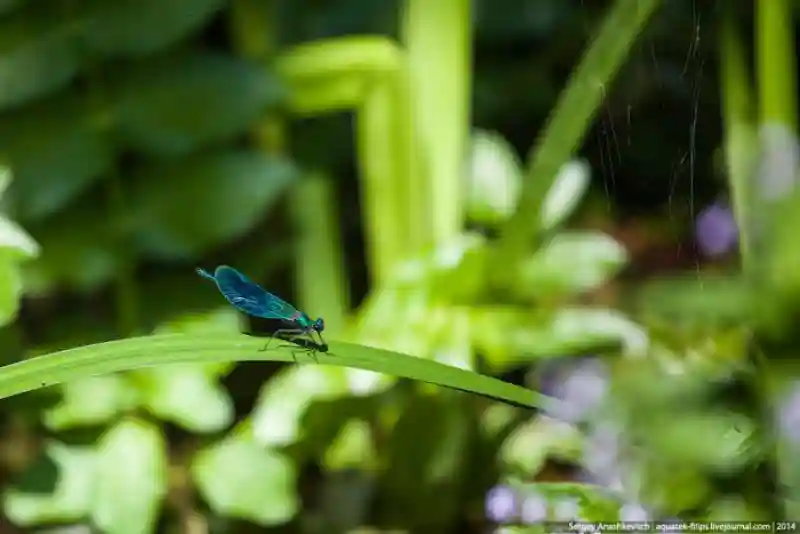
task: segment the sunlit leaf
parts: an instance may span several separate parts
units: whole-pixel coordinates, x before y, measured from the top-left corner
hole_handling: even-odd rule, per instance
[[[12,108],[55,91],[66,85],[77,73],[80,65],[78,48],[74,36],[74,27],[64,13],[60,13],[50,5],[38,5],[34,2],[29,9],[24,9],[0,21],[0,85],[4,88],[0,95],[0,109]]]
[[[52,495],[27,494],[13,488],[6,490],[4,500],[5,512],[11,521],[20,526],[30,526],[55,521],[78,521],[87,514],[93,495],[95,460],[95,452],[87,448],[69,447],[57,442],[51,442],[47,447],[48,452],[58,465],[59,477],[55,491]]]
[[[599,308],[564,308],[553,311],[534,312],[504,307],[492,307],[473,310],[472,329],[473,342],[486,358],[488,363],[504,368],[526,362],[532,359],[593,353],[613,353],[622,351],[630,355],[643,355],[649,344],[649,339],[646,331],[623,314],[614,310]]]
[[[125,142],[137,151],[160,156],[184,155],[203,146],[230,138],[247,130],[264,112],[267,106],[276,104],[282,96],[282,91],[276,78],[262,66],[246,62],[240,59],[212,54],[174,55],[137,65],[134,69],[119,73],[113,84],[113,93],[117,103],[118,125]]]
[[[114,147],[110,138],[104,134],[101,124],[84,98],[64,97],[60,96],[14,114],[0,122],[0,144],[3,148],[3,154],[13,171],[13,180],[3,203],[13,217],[26,221],[34,221],[53,214],[84,191],[99,177],[110,168],[115,155]]]
[[[301,418],[308,407],[314,400],[329,399],[348,392],[347,384],[341,374],[328,372],[327,368],[314,365],[303,365],[283,369],[263,386],[251,416],[254,440],[264,445],[279,446],[293,443],[300,439]]]
[[[22,284],[19,273],[19,269],[14,263],[7,261],[0,261],[0,325],[8,324],[17,314],[19,307],[19,300],[21,296]]]
[[[159,427],[143,420],[127,419],[119,423],[104,435],[97,444],[97,463],[93,496],[91,507],[91,516],[97,527],[110,534],[135,534],[152,531],[159,514],[162,500],[167,490],[167,464],[165,439]]]
[[[570,216],[581,200],[590,182],[590,167],[586,162],[578,160],[569,162],[562,167],[553,184],[545,197],[541,208],[542,230],[549,230],[560,224]]]
[[[507,218],[515,208],[522,184],[522,164],[513,147],[499,134],[478,130],[473,134],[468,171],[466,175],[466,207],[469,218],[482,224],[494,224]]]
[[[223,4],[223,0],[173,0],[166,4],[157,0],[119,0],[112,2],[93,0],[84,14],[86,18],[82,33],[87,47],[100,55],[112,57],[134,57],[146,55],[171,45],[204,25]]]
[[[134,372],[136,382],[142,389],[142,402],[157,416],[164,420],[173,422],[192,432],[201,433],[218,432],[231,424],[235,415],[233,402],[225,388],[203,366],[189,365],[165,365],[154,369]]]
[[[520,472],[535,474],[544,466],[546,461],[551,457],[569,460],[575,460],[579,459],[582,442],[582,435],[577,428],[565,422],[556,420],[546,416],[540,416],[519,427],[507,438],[500,452],[500,458],[508,466],[512,466]]]
[[[608,280],[624,266],[628,259],[625,249],[611,237],[599,232],[593,233],[560,233],[538,250],[528,260],[524,261],[520,269],[520,292],[528,297],[540,299],[583,292],[596,288]]]
[[[236,433],[200,451],[193,460],[191,472],[198,489],[213,511],[222,516],[244,519],[263,526],[277,525],[287,522],[297,513],[299,506],[296,494],[296,470],[287,457],[256,443],[244,431]]]
[[[122,375],[114,375],[98,376],[68,383],[61,386],[62,392],[62,399],[60,403],[43,414],[43,420],[46,426],[53,430],[62,430],[81,426],[105,424],[121,413],[136,406],[137,402],[137,394]]]
[[[365,420],[353,420],[348,422],[341,428],[339,433],[325,454],[323,460],[324,467],[330,471],[343,470],[350,468],[367,468],[375,462],[375,453],[372,440],[371,429]]]
[[[130,207],[138,223],[136,235],[140,247],[152,256],[169,259],[192,257],[216,245],[223,243],[244,233],[261,217],[265,214],[296,175],[295,168],[287,161],[252,152],[236,151],[196,155],[183,160],[164,163],[143,169],[135,175],[135,181],[130,192]]]

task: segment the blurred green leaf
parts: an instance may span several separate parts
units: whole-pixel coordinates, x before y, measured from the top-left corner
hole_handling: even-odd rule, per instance
[[[463,403],[456,397],[446,395],[426,396],[416,395],[407,403],[389,439],[389,455],[386,461],[388,468],[381,482],[382,502],[386,503],[381,514],[383,521],[415,531],[423,527],[441,530],[446,525],[452,524],[457,510],[459,496],[457,489],[461,481],[459,476],[468,453],[468,428]]]
[[[191,466],[192,475],[199,491],[215,513],[223,516],[244,519],[263,526],[277,525],[287,522],[297,513],[299,506],[296,494],[296,470],[287,457],[256,443],[246,432],[237,431],[225,439],[209,446],[196,455]]]
[[[118,229],[110,225],[107,219],[99,220],[97,213],[97,196],[87,196],[67,210],[45,221],[30,225],[30,233],[42,247],[42,253],[40,257],[26,266],[24,283],[26,292],[43,293],[49,290],[52,286],[61,284],[86,291],[94,289],[107,283],[118,271],[121,259],[117,254],[116,241],[118,235]],[[91,240],[85,237],[92,236]]]
[[[641,313],[658,315],[670,320],[686,324],[694,324],[707,326],[718,325],[743,324],[753,315],[753,290],[741,275],[729,275],[701,274],[703,275],[687,275],[681,278],[660,279],[647,283],[637,290],[636,299]]]
[[[508,466],[512,466],[515,470],[530,476],[539,472],[549,458],[556,458],[575,461],[579,458],[583,441],[581,432],[575,427],[565,422],[556,420],[545,416],[539,416],[518,427],[506,440],[500,452],[500,458]]]
[[[61,386],[62,394],[62,400],[58,405],[43,414],[43,423],[52,430],[63,430],[76,427],[100,425],[109,422],[119,414],[135,407],[138,403],[137,393],[122,374],[102,376],[96,376],[77,381],[67,383]]]
[[[85,517],[89,509],[93,490],[95,462],[95,451],[84,447],[70,447],[57,442],[50,442],[47,446],[48,453],[58,465],[59,478],[54,493],[49,495],[28,494],[13,488],[7,489],[4,496],[5,513],[15,524],[25,527],[50,522],[60,522],[77,521]]]
[[[24,221],[35,221],[53,214],[83,192],[98,178],[111,167],[115,154],[115,149],[110,139],[104,135],[100,125],[83,97],[69,94],[65,97],[60,96],[11,115],[0,121],[0,144],[3,155],[13,170],[14,178],[3,202],[11,215]]]
[[[158,156],[184,155],[201,147],[244,133],[264,112],[268,106],[277,104],[284,95],[276,77],[262,66],[218,54],[196,53],[189,55],[177,55],[138,64],[129,70],[120,72],[112,84],[112,92],[117,104],[118,124],[124,141],[137,151]]]
[[[589,185],[591,170],[587,162],[576,160],[565,163],[557,175],[554,182],[545,197],[541,208],[542,230],[551,230],[566,220],[574,211],[582,199]]]
[[[119,0],[112,2],[101,0],[91,0],[85,13],[85,20],[82,33],[86,46],[92,51],[105,57],[136,57],[150,54],[166,47],[182,39],[189,34],[198,30],[211,19],[223,4],[223,0],[173,0],[166,4],[157,0]]]
[[[28,494],[40,494],[49,495],[55,491],[59,477],[59,468],[56,460],[52,458],[50,451],[46,449],[24,471],[12,479],[11,486],[23,493]]]
[[[225,388],[219,383],[218,379],[201,366],[195,365],[166,365],[151,369],[133,372],[134,380],[142,389],[142,404],[146,406],[157,416],[164,420],[173,422],[192,432],[199,433],[208,433],[221,431],[232,423],[235,416],[233,402]]]
[[[3,88],[0,98],[0,109],[10,109],[53,92],[63,87],[73,79],[80,67],[80,58],[75,39],[75,27],[65,12],[52,2],[37,2],[26,8],[0,20],[0,84]]]
[[[12,11],[22,5],[27,1],[25,0],[0,0],[0,15],[4,15]]]
[[[339,433],[326,452],[322,461],[325,468],[330,471],[345,470],[349,468],[360,468],[369,470],[375,463],[377,457],[374,448],[372,434],[369,424],[362,420],[351,420],[342,426]]]
[[[551,298],[585,292],[598,287],[610,279],[624,266],[628,259],[625,249],[608,235],[598,232],[586,232],[576,233],[570,232],[557,234],[552,240],[545,244],[521,265],[519,275],[519,293],[529,298],[546,300]]]
[[[643,439],[652,453],[678,463],[725,472],[741,468],[753,459],[753,455],[759,453],[748,446],[749,439],[754,431],[754,422],[745,416],[725,411],[710,413],[704,412],[694,414],[685,412],[678,418],[668,414],[651,418],[646,428],[641,428]]]
[[[469,218],[479,223],[490,225],[500,222],[513,213],[518,199],[522,181],[522,162],[512,147],[500,134],[478,130],[473,133],[466,187],[466,208]]]
[[[309,405],[316,400],[333,399],[350,391],[343,375],[334,369],[312,365],[302,365],[282,369],[263,386],[251,416],[253,439],[262,445],[279,446],[291,444],[301,439],[301,420]]]
[[[109,430],[97,443],[97,459],[91,508],[91,517],[98,528],[109,534],[136,534],[153,531],[160,512],[161,502],[167,491],[167,470],[166,443],[161,428],[144,420],[125,419]]]
[[[245,233],[257,220],[265,215],[281,194],[297,175],[295,169],[288,161],[253,152],[231,151],[196,155],[180,161],[165,162],[139,171],[134,177],[129,198],[131,210],[137,223],[135,234],[140,247],[150,255],[166,259],[193,257],[210,248]]]
[[[642,354],[650,344],[645,330],[622,314],[614,310],[598,308],[564,308],[553,311],[530,312],[523,309],[507,307],[487,307],[474,309],[471,328],[473,342],[478,350],[485,356],[488,363],[496,368],[507,368],[528,362],[532,359],[592,353],[613,353],[621,350],[631,354]]]
[[[0,325],[8,324],[16,315],[19,308],[19,301],[22,291],[22,283],[20,278],[19,269],[14,263],[7,261],[2,261],[0,256]],[[0,215],[0,226],[1,228],[3,219]]]

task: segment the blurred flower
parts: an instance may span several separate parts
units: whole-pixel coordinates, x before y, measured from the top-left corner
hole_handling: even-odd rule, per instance
[[[795,444],[800,444],[800,383],[795,382],[786,396],[780,404],[778,416],[778,427],[782,435]]]
[[[589,473],[589,479],[594,483],[605,486],[617,486],[621,477],[618,462],[618,456],[620,445],[620,437],[621,431],[615,424],[605,423],[596,426],[588,435],[584,445],[582,464]]]
[[[558,378],[552,380],[553,384],[548,389],[552,389],[548,393],[560,401],[551,405],[548,410],[551,416],[573,423],[581,422],[601,403],[606,396],[608,389],[608,372],[603,362],[598,359],[594,358],[578,362],[573,368],[566,372],[564,377],[558,384]]]
[[[697,217],[695,228],[697,244],[704,255],[711,257],[719,256],[725,254],[737,244],[738,238],[738,228],[732,212],[728,207],[715,203],[705,209]]]
[[[487,495],[485,503],[486,515],[489,520],[496,523],[507,523],[512,521],[517,515],[517,499],[515,491],[511,488],[507,486],[495,486]]]
[[[575,499],[565,499],[563,500],[556,501],[554,508],[554,520],[563,522],[564,521],[577,520],[580,512],[580,507],[578,503]]]
[[[474,131],[467,174],[465,199],[468,216],[474,221],[485,224],[494,224],[502,221],[513,213],[520,193],[522,180],[522,165],[514,149],[503,137],[496,133],[478,130]]]
[[[627,522],[641,522],[649,520],[649,515],[646,509],[640,505],[632,503],[627,503],[620,508],[619,515],[620,521]]]
[[[522,502],[521,518],[523,523],[528,525],[535,524],[545,521],[547,518],[547,500],[539,494],[533,493],[529,493]]]

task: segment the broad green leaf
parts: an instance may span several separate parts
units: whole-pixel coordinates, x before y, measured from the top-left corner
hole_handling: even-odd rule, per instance
[[[251,415],[253,439],[262,445],[279,446],[288,445],[301,439],[301,419],[310,404],[316,400],[321,400],[335,398],[348,392],[348,384],[340,373],[331,372],[330,368],[308,365],[302,365],[283,369],[264,385]]]
[[[513,147],[499,134],[479,130],[473,133],[468,172],[466,176],[466,208],[469,218],[479,223],[492,225],[502,221],[513,213],[518,199],[522,181],[522,164]]]
[[[571,233],[558,234],[521,265],[519,274],[520,280],[518,285],[520,294],[536,299],[545,299],[585,292],[598,287],[615,275],[628,261],[626,250],[611,237],[599,232]]]
[[[139,152],[159,156],[185,155],[204,146],[226,140],[243,133],[260,118],[268,106],[276,104],[282,96],[282,90],[276,78],[262,66],[231,57],[213,54],[174,55],[143,63],[128,71],[119,73],[113,84],[113,94],[116,100],[118,127],[125,142]]]
[[[531,312],[523,309],[504,307],[491,307],[474,309],[471,329],[473,342],[490,364],[499,368],[506,368],[536,359],[591,353],[609,353],[621,351],[631,355],[642,355],[649,346],[649,339],[645,330],[621,313],[614,310],[599,308],[564,308],[553,311]]]
[[[31,259],[39,256],[40,250],[39,244],[23,229],[18,225],[0,214],[0,252],[5,253],[9,256],[16,259]]]
[[[219,383],[218,379],[201,366],[195,365],[169,365],[143,371],[135,371],[134,380],[142,391],[142,404],[161,419],[173,422],[194,433],[207,433],[221,431],[231,424],[235,415],[233,402],[225,388]]]
[[[26,527],[49,522],[64,521],[78,521],[86,516],[92,499],[95,463],[95,451],[84,447],[72,447],[56,442],[47,443],[48,453],[58,465],[59,477],[55,491],[50,495],[28,494],[13,488],[7,489],[4,496],[5,513],[11,521],[20,526]]]
[[[642,313],[661,316],[665,319],[689,325],[718,325],[743,324],[752,316],[755,296],[749,284],[740,276],[732,276],[709,274],[689,275],[678,278],[656,280],[637,290],[637,303]]]
[[[244,519],[263,526],[268,526],[286,523],[298,512],[300,504],[296,494],[296,469],[288,457],[256,443],[246,432],[240,431],[198,452],[192,463],[191,473],[199,491],[214,512],[220,516]]]
[[[83,192],[98,178],[110,168],[115,156],[115,150],[110,138],[106,135],[85,98],[69,95],[65,97],[60,96],[12,115],[0,122],[0,144],[4,158],[13,169],[13,180],[3,203],[13,217],[26,221],[36,221],[55,213]]]
[[[542,230],[549,230],[561,224],[571,215],[581,200],[590,182],[590,167],[586,162],[578,160],[569,162],[563,165],[550,189],[545,197],[541,208]]]
[[[228,361],[269,361],[294,362],[291,348],[283,347],[262,351],[264,340],[243,335],[210,334],[168,335],[135,337],[65,350],[0,367],[0,399],[64,382],[96,375],[170,363],[214,363]],[[323,366],[353,367],[436,384],[527,408],[551,406],[557,401],[524,388],[491,377],[404,354],[332,340],[328,340],[330,352],[317,354],[317,361]],[[300,367],[316,367],[318,364],[304,364]]]
[[[106,284],[118,271],[121,259],[116,252],[117,230],[108,223],[108,219],[98,220],[96,198],[87,197],[66,211],[48,220],[31,225],[29,229],[34,239],[41,245],[42,251],[41,256],[26,266],[24,283],[26,291],[46,293],[53,285],[63,285],[81,290],[90,290]]]
[[[97,459],[93,498],[91,504],[91,516],[95,525],[107,534],[136,534],[153,531],[160,512],[161,502],[167,491],[167,471],[166,442],[160,427],[144,420],[125,419],[109,430],[97,443]]]
[[[108,57],[137,57],[147,55],[167,47],[201,28],[219,9],[223,4],[223,0],[173,0],[166,4],[157,0],[119,0],[112,2],[101,0],[92,0],[84,14],[85,20],[82,30],[82,36],[87,47],[97,54]]]
[[[754,429],[754,423],[745,416],[729,412],[709,413],[703,412],[695,414],[683,414],[678,418],[667,415],[651,418],[647,430],[641,433],[646,440],[648,449],[654,454],[660,455],[669,461],[724,472],[741,468],[753,459],[753,453],[759,453],[748,444]]]
[[[197,155],[179,161],[167,162],[143,169],[135,175],[129,198],[131,210],[138,223],[136,235],[139,246],[149,255],[165,259],[193,257],[211,248],[243,234],[264,215],[296,176],[296,170],[288,161],[271,157],[254,152],[232,151]]]
[[[15,9],[24,4],[28,0],[0,0],[0,15],[5,15]]]
[[[119,414],[134,407],[138,404],[137,393],[122,375],[96,376],[77,381],[67,383],[61,386],[62,394],[62,399],[60,403],[43,414],[43,423],[52,430],[63,430],[76,427],[99,425],[109,422]]]
[[[74,36],[74,26],[67,17],[51,4],[44,2],[45,6],[34,2],[30,8],[24,9],[0,20],[0,85],[4,88],[0,95],[0,109],[4,110],[15,107],[58,90],[71,81],[78,72],[80,64],[80,56]]]

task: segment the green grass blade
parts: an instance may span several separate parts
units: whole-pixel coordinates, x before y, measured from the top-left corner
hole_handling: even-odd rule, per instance
[[[282,347],[260,352],[267,341],[262,338],[225,334],[202,335],[172,334],[137,337],[85,346],[44,355],[0,368],[0,398],[5,398],[25,392],[91,376],[157,365],[180,363],[203,363],[233,361],[272,361],[293,362],[292,349]],[[487,376],[436,362],[394,352],[348,343],[330,342],[328,354],[316,354],[319,364],[353,367],[431,383],[480,395],[520,407],[533,408],[556,402],[530,390]]]

